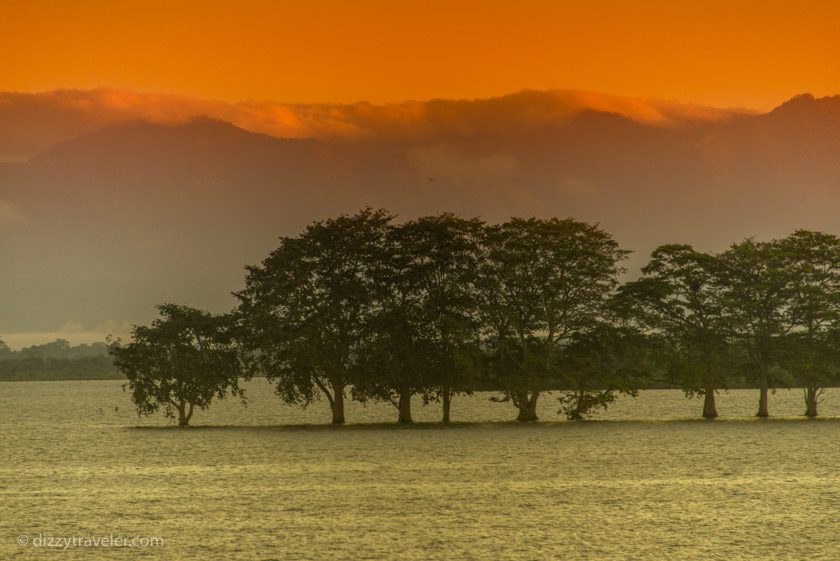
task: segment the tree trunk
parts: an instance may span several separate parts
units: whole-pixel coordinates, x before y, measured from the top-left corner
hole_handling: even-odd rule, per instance
[[[760,380],[760,391],[759,408],[756,416],[760,418],[764,418],[769,417],[768,402],[768,387],[767,376],[763,374]]]
[[[398,423],[403,424],[412,423],[411,410],[411,392],[407,390],[401,390],[398,405],[399,414]]]
[[[339,388],[334,386],[334,396],[331,402],[330,402],[332,414],[332,424],[336,425],[345,424],[344,403],[344,388]]]
[[[330,383],[328,388],[327,383],[316,379],[315,383],[327,399],[332,413],[332,424],[344,424],[345,420],[344,413],[344,385],[336,381]]]
[[[715,390],[712,388],[707,388],[704,392],[704,403],[702,416],[706,419],[713,419],[719,417],[716,408]]]
[[[179,412],[178,423],[179,427],[184,427],[188,426],[190,417],[191,417],[192,412],[191,410],[188,416],[186,409],[186,404],[182,402],[178,406],[178,414]]]
[[[519,414],[516,420],[522,422],[539,420],[536,413],[537,401],[539,396],[539,392],[533,392],[529,398],[526,391],[518,400]]]
[[[805,389],[805,394],[806,410],[805,415],[810,418],[814,418],[818,416],[817,405],[818,405],[817,398],[818,393],[818,389],[813,387],[809,387]]]
[[[584,399],[587,393],[583,390],[578,390],[576,393],[575,407],[571,414],[571,418],[574,420],[583,420],[585,411]]]
[[[442,390],[442,404],[443,410],[442,423],[450,423],[450,414],[452,393],[448,386],[444,386]]]

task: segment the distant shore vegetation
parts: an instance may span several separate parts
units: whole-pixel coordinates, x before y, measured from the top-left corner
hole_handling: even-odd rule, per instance
[[[0,381],[37,380],[124,379],[123,374],[116,369],[109,354],[109,348],[105,342],[72,346],[66,339],[59,339],[45,344],[29,346],[17,351],[12,350],[0,337]]]
[[[574,421],[644,387],[677,387],[703,402],[697,412],[707,419],[717,418],[716,393],[736,386],[758,389],[757,417],[770,416],[769,393],[780,387],[802,387],[804,415],[815,418],[825,388],[840,383],[840,238],[802,229],[783,239],[764,241],[748,238],[717,254],[700,252],[688,245],[670,244],[657,248],[637,279],[621,283],[627,252],[601,227],[572,219],[513,219],[499,225],[443,213],[397,224],[389,211],[369,209],[312,223],[300,235],[280,238],[279,245],[260,264],[247,267],[244,288],[235,294],[239,304],[227,314],[217,315],[170,303],[159,307],[160,317],[149,326],[135,326],[128,342],[115,341],[110,347],[116,368],[126,375],[133,402],[141,415],[162,411],[187,426],[194,411],[225,397],[244,398],[240,380],[259,375],[269,379],[282,402],[304,407],[321,398],[329,403],[332,424],[345,424],[345,400],[391,402],[398,422],[412,423],[412,400],[440,403],[442,423],[450,421],[452,396],[483,390],[498,392],[494,400],[511,404],[512,416],[521,421],[537,421],[537,402],[550,391],[560,414]]]

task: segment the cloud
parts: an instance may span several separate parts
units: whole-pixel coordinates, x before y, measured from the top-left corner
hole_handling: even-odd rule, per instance
[[[615,113],[637,122],[660,127],[674,127],[697,121],[716,121],[733,117],[732,111],[665,101],[627,98],[597,93],[565,90],[545,91],[524,91],[501,97],[475,100],[431,100],[375,105],[363,102],[339,105],[325,104],[293,104],[263,101],[228,102],[198,99],[175,95],[140,93],[124,90],[99,89],[95,90],[62,90],[35,94],[0,93],[0,161],[26,159],[59,142],[92,132],[106,125],[132,120],[146,120],[159,123],[177,123],[204,116],[227,121],[244,129],[283,138],[362,139],[430,139],[455,135],[525,132],[564,125],[581,112],[589,110]]]

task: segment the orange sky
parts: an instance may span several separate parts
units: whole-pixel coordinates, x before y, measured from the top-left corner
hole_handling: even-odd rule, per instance
[[[3,0],[0,4],[0,90],[29,91],[107,86],[229,100],[258,99],[311,102],[394,101],[409,99],[486,97],[524,89],[570,88],[633,96],[666,98],[722,106],[738,106],[767,109],[797,93],[808,91],[817,95],[840,94],[840,3],[835,0],[774,1],[689,0],[532,0],[506,1],[426,0],[422,1],[348,0],[267,1]]]

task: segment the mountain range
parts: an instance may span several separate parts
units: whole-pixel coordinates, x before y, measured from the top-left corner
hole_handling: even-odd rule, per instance
[[[777,237],[801,226],[840,234],[840,97],[797,96],[767,113],[702,107],[654,100],[639,100],[582,92],[523,92],[489,100],[438,100],[379,106],[360,104],[338,106],[215,102],[105,90],[0,95],[0,259],[0,333],[73,330],[125,332],[125,323],[149,321],[158,302],[176,301],[220,311],[232,305],[231,291],[241,287],[244,265],[258,262],[277,244],[277,236],[295,234],[310,221],[369,206],[389,208],[403,219],[444,211],[496,221],[512,216],[568,216],[599,223],[634,253],[627,265],[631,276],[660,243],[683,242],[714,252],[745,236]]]

